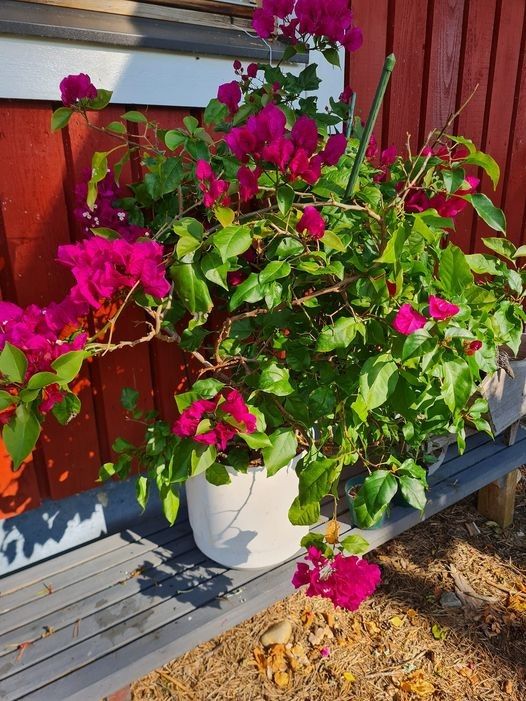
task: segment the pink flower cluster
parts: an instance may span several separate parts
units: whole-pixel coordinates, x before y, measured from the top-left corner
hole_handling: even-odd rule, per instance
[[[462,197],[474,193],[480,182],[479,178],[467,175],[465,179],[468,184],[468,188],[459,188],[452,196],[448,196],[444,193],[438,193],[429,198],[423,189],[413,189],[409,194],[405,201],[404,205],[406,211],[415,213],[422,212],[428,209],[436,209],[439,215],[443,217],[452,218],[456,216],[465,209],[468,203]]]
[[[276,28],[281,34],[294,43],[305,42],[311,37],[319,37],[333,44],[339,44],[349,51],[354,51],[360,48],[363,42],[363,38],[361,30],[353,25],[353,19],[348,0],[331,0],[331,2],[321,2],[317,0],[263,0],[262,7],[255,10],[253,17],[253,27],[259,36],[266,39],[271,36]]]
[[[300,233],[306,232],[312,239],[321,239],[325,233],[325,222],[322,216],[314,206],[306,206],[303,213],[296,226],[296,230]]]
[[[68,297],[62,303],[53,303],[46,309],[33,304],[24,309],[10,302],[0,301],[0,351],[4,348],[6,341],[15,346],[25,354],[28,362],[26,381],[35,373],[51,370],[51,363],[60,356],[70,351],[83,349],[88,335],[80,332],[70,340],[62,340],[66,333],[65,327],[74,324],[78,327],[78,318],[85,310],[76,306]],[[44,399],[39,408],[42,413],[50,411],[54,405],[62,400],[63,395],[56,384],[46,388]],[[7,423],[16,407],[10,407],[0,414],[0,424]],[[74,329],[70,329],[67,335],[71,336]]]
[[[231,116],[238,111],[240,101],[242,96],[241,89],[237,81],[231,81],[231,82],[220,85],[218,89],[217,98],[220,102],[226,105]]]
[[[144,292],[158,298],[163,298],[170,292],[170,286],[166,278],[163,263],[163,247],[156,242],[148,240],[131,243],[122,239],[109,240],[98,236],[77,243],[58,246],[58,260],[71,269],[76,281],[71,291],[71,299],[78,303],[84,302],[95,308],[100,308],[101,300],[109,299],[122,290],[129,290],[139,283]]]
[[[309,596],[319,596],[330,599],[334,605],[352,611],[356,610],[365,599],[373,594],[381,579],[380,567],[355,556],[347,557],[340,553],[330,559],[326,558],[316,547],[310,546],[305,559],[312,564],[312,569],[307,563],[298,563],[292,582],[295,589],[308,584],[305,594]]]
[[[245,165],[251,157],[258,165],[262,162],[275,166],[288,180],[293,181],[299,178],[312,185],[320,178],[322,164],[335,165],[343,154],[347,143],[345,136],[341,134],[332,135],[321,152],[316,153],[318,146],[318,133],[316,121],[305,115],[300,116],[290,131],[286,130],[286,117],[283,111],[273,103],[268,103],[257,115],[253,115],[248,119],[247,124],[233,129],[226,135],[225,140],[231,151]]]
[[[199,182],[199,187],[203,195],[203,202],[206,208],[212,207],[218,202],[223,206],[228,206],[229,200],[227,193],[229,186],[228,182],[223,179],[217,178],[209,162],[202,160],[198,160],[196,166],[196,177]]]
[[[172,432],[179,437],[190,438],[198,442],[215,446],[220,450],[225,450],[229,441],[240,432],[250,434],[256,430],[256,418],[249,410],[242,396],[239,391],[233,389],[220,391],[214,398],[197,400],[184,410],[181,415],[173,424]],[[210,429],[197,435],[199,424],[206,418],[210,420]]]
[[[398,332],[408,336],[415,331],[426,326],[427,318],[418,312],[409,304],[406,303],[401,306],[394,319],[392,325]],[[429,300],[429,313],[432,318],[440,321],[448,319],[457,314],[461,310],[458,306],[434,295],[430,295]]]
[[[61,99],[64,105],[68,107],[74,106],[81,100],[85,99],[90,100],[97,97],[97,88],[92,84],[90,76],[83,73],[75,75],[69,75],[63,78],[59,86],[61,93]]]
[[[124,192],[116,185],[113,175],[109,173],[98,185],[98,195],[92,210],[88,207],[86,202],[89,178],[91,174],[89,168],[83,171],[83,180],[75,188],[75,206],[74,213],[75,217],[81,224],[82,232],[88,236],[93,235],[90,228],[109,228],[114,230],[123,238],[129,241],[134,241],[139,237],[149,235],[146,228],[135,225],[129,223],[128,214],[124,209],[115,206],[115,201],[124,196]]]

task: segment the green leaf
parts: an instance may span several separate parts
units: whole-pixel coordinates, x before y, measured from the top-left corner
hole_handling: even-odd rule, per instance
[[[86,201],[89,208],[92,210],[97,198],[97,184],[106,177],[108,170],[107,152],[95,152],[92,157],[91,170],[91,177],[88,183],[88,189]]]
[[[88,354],[84,351],[78,350],[80,351],[70,351],[60,356],[51,363],[51,367],[55,370],[60,381],[67,383],[71,382],[78,374]]]
[[[0,354],[0,373],[12,382],[23,382],[27,369],[28,364],[26,357],[22,351],[8,342],[6,342],[3,349]]]
[[[354,499],[352,509],[353,517],[360,528],[371,528],[375,526],[380,522],[388,507],[385,505],[375,511],[371,511],[365,501],[364,494],[360,492]]]
[[[277,189],[276,193],[276,197],[278,205],[280,212],[284,215],[288,214],[292,205],[294,201],[295,193],[292,187],[288,185],[282,185]]]
[[[406,337],[402,351],[402,360],[405,361],[411,357],[420,350],[425,343],[431,339],[431,337],[428,331],[424,329],[418,329]]]
[[[78,415],[81,409],[81,400],[73,393],[67,392],[61,402],[58,403],[51,409],[54,416],[61,425],[67,425],[74,417]]]
[[[191,253],[197,249],[201,246],[201,242],[192,236],[187,236],[185,235],[180,237],[177,243],[176,248],[177,257],[182,260],[187,254]]]
[[[412,477],[403,475],[398,477],[400,484],[400,489],[403,497],[408,504],[419,511],[423,512],[427,501],[424,487],[421,481]]]
[[[286,396],[294,392],[294,390],[289,382],[289,370],[279,366],[276,363],[272,362],[263,368],[259,380],[258,386],[262,391],[279,396]]]
[[[183,118],[183,122],[186,128],[190,134],[193,134],[199,127],[199,121],[194,117],[190,115],[188,115]]]
[[[233,222],[235,218],[235,212],[231,208],[218,206],[214,208],[214,213],[221,226],[225,227],[229,227]]]
[[[166,132],[164,137],[164,141],[168,149],[174,150],[185,143],[187,139],[187,135],[183,133],[179,130],[170,130]]]
[[[66,107],[60,107],[53,112],[51,120],[51,130],[54,132],[65,127],[68,123],[73,113],[73,109]]]
[[[265,433],[259,432],[254,432],[249,434],[247,433],[238,433],[239,437],[243,439],[248,446],[250,448],[255,450],[263,448],[266,448],[271,445],[270,439]]]
[[[98,89],[96,97],[88,101],[88,105],[87,108],[91,110],[99,111],[105,108],[109,103],[111,99],[112,95],[112,91],[107,90],[103,89]]]
[[[207,312],[212,309],[213,303],[207,285],[200,272],[190,263],[176,263],[170,267],[170,275],[174,283],[174,289],[186,308],[192,313],[201,312]]]
[[[294,431],[288,428],[279,428],[269,436],[270,442],[270,446],[263,448],[262,453],[264,465],[268,476],[272,476],[291,461],[296,456],[297,448],[297,440]]]
[[[452,360],[446,361],[442,364],[443,378],[443,384],[442,395],[448,407],[452,412],[465,407],[466,403],[472,392],[472,381],[471,372],[467,363],[462,358],[456,358]]]
[[[59,377],[56,374],[48,372],[39,372],[32,376],[29,380],[26,386],[29,389],[40,389],[47,386],[61,381]]]
[[[2,411],[14,404],[18,403],[18,398],[14,395],[13,395],[6,391],[0,389],[0,411]]]
[[[250,228],[246,226],[228,226],[214,234],[210,239],[218,251],[224,263],[230,258],[236,257],[249,249],[252,244],[252,234]]]
[[[220,256],[215,251],[211,250],[201,260],[201,269],[206,279],[221,287],[226,290],[229,290],[227,276],[229,270],[229,263],[222,263]]]
[[[338,468],[335,460],[327,458],[321,458],[311,462],[303,468],[299,474],[299,500],[301,505],[318,502],[329,493],[332,485],[338,474]]]
[[[132,110],[125,113],[120,116],[126,120],[135,123],[147,123],[148,121],[147,117],[142,113],[138,111]]]
[[[139,392],[135,389],[128,387],[122,388],[120,400],[122,407],[126,410],[130,412],[134,411],[137,407],[137,403],[139,398]]]
[[[291,267],[289,263],[285,261],[271,261],[259,274],[259,280],[261,284],[265,284],[269,282],[289,276],[291,271]]]
[[[448,244],[447,248],[442,251],[439,266],[439,276],[446,292],[453,295],[460,294],[469,286],[473,284],[473,275],[471,271],[465,255],[461,249],[452,244]]]
[[[228,115],[228,109],[226,105],[215,98],[213,98],[208,104],[204,112],[203,119],[206,124],[214,125],[225,121]]]
[[[395,265],[399,264],[402,251],[407,235],[405,227],[399,226],[390,237],[384,250],[380,257],[376,259],[376,263],[385,263]]]
[[[149,485],[147,477],[141,474],[137,479],[136,484],[136,499],[144,512],[148,499]]]
[[[104,128],[109,131],[116,134],[123,135],[127,133],[127,130],[125,125],[121,122],[118,121],[114,121],[110,123]]]
[[[102,227],[93,227],[89,229],[97,236],[110,240],[114,240],[120,238],[120,236],[118,232],[110,228]]]
[[[515,252],[514,256],[513,256],[515,259],[521,257],[526,257],[526,245],[520,245]]]
[[[102,465],[99,469],[98,480],[96,481],[102,482],[106,481],[112,477],[116,474],[115,465],[111,462],[107,462]]]
[[[219,486],[227,484],[231,482],[230,476],[225,466],[215,463],[206,470],[205,475],[208,482],[214,485]]]
[[[317,341],[316,348],[317,352],[329,352],[335,349],[348,347],[355,337],[359,328],[359,324],[354,317],[341,317],[331,326],[324,326]]]
[[[9,423],[4,426],[2,436],[5,446],[13,461],[14,469],[17,470],[25,459],[30,455],[34,448],[40,433],[41,427],[39,422],[35,415],[26,404],[22,404],[17,407],[16,413]]]
[[[498,163],[489,155],[480,151],[473,152],[463,162],[481,167],[486,173],[491,180],[494,188],[496,188],[500,178],[500,169]]]
[[[194,476],[206,471],[215,461],[217,456],[217,450],[215,446],[211,445],[205,445],[201,444],[194,448],[191,453],[191,475]]]
[[[442,172],[442,178],[445,186],[448,193],[455,193],[461,186],[463,184],[465,175],[463,170],[460,168],[455,168],[452,170],[446,170]]]
[[[178,488],[172,485],[166,484],[162,484],[159,489],[160,497],[164,514],[170,525],[173,525],[177,517],[180,501]]]
[[[479,253],[466,255],[466,259],[471,270],[477,274],[483,274],[496,275],[500,272],[497,266],[498,260],[493,257],[484,255]]]
[[[341,540],[341,545],[346,553],[350,555],[360,555],[366,553],[369,549],[369,544],[362,536],[356,535],[350,535]]]
[[[396,364],[388,354],[382,354],[366,360],[361,371],[359,381],[360,393],[365,403],[366,407],[370,410],[382,405],[395,390],[398,380],[398,370]]]
[[[366,477],[360,492],[370,513],[374,513],[389,505],[398,490],[398,485],[395,476],[389,471],[383,470],[376,470]]]
[[[320,517],[320,506],[319,502],[310,503],[304,505],[300,504],[299,498],[296,496],[289,510],[288,515],[290,522],[294,525],[311,525],[317,523]]]
[[[232,311],[236,309],[241,303],[246,302],[254,303],[260,300],[264,297],[265,291],[264,287],[260,282],[258,273],[251,273],[248,278],[235,288],[229,302],[229,310]]]
[[[339,52],[337,48],[333,47],[330,47],[323,50],[322,53],[324,57],[330,64],[339,68],[340,66],[340,61]]]
[[[499,255],[509,260],[513,260],[517,253],[516,248],[512,242],[505,238],[495,237],[482,238],[485,246]]]
[[[323,245],[335,250],[342,252],[346,251],[347,247],[336,233],[330,230],[326,230],[322,238]]]
[[[482,193],[477,193],[464,196],[464,199],[469,200],[482,220],[492,228],[503,233],[506,233],[506,223],[505,216],[502,210],[496,207],[487,196]]]

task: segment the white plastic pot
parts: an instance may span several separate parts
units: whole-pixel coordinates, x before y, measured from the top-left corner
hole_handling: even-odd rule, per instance
[[[217,562],[230,568],[245,569],[266,568],[283,562],[293,556],[299,549],[300,540],[310,530],[305,526],[293,526],[288,519],[288,510],[298,491],[298,479],[294,469],[300,457],[298,456],[270,478],[263,467],[249,468],[245,475],[227,467],[231,480],[230,484],[216,486],[209,483],[203,473],[193,477],[186,483],[189,519],[197,546],[206,555]]]

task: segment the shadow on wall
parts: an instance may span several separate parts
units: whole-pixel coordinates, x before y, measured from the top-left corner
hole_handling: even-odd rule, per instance
[[[152,493],[146,508],[143,513],[135,498],[135,477],[123,482],[111,482],[100,488],[94,489],[57,501],[46,501],[38,508],[0,522],[0,575],[6,574],[101,537],[116,532],[133,524],[147,523],[149,519],[159,516],[161,527],[167,526],[161,515],[161,507],[156,493]]]

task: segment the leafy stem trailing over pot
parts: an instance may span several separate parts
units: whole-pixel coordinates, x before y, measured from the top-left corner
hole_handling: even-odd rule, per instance
[[[188,391],[175,397],[180,417],[172,427],[153,414],[142,415],[133,389],[124,391],[123,401],[132,418],[147,422],[145,444],[136,447],[119,438],[113,445],[119,459],[102,467],[102,477],[127,476],[135,459],[144,470],[138,481],[138,501],[145,504],[150,483],[157,484],[168,520],[176,520],[181,484],[201,471],[216,486],[229,483],[226,464],[242,472],[262,462],[271,476],[301,451],[298,494],[288,513],[293,524],[317,522],[322,498],[335,491],[342,469],[361,460],[369,473],[354,505],[364,526],[379,521],[398,489],[412,507],[424,509],[428,438],[453,433],[463,450],[467,425],[489,432],[486,402],[476,394],[482,378],[496,371],[499,345],[517,351],[523,325],[524,246],[518,249],[505,238],[505,215],[478,189],[481,168],[496,186],[500,168],[468,139],[435,131],[417,152],[378,149],[372,136],[362,163],[356,157],[365,129],[353,113],[354,97],[348,88],[325,108],[317,103],[317,64],[288,72],[286,60],[314,45],[332,65],[340,63],[338,49],[358,50],[362,37],[344,0],[321,4],[307,0],[266,0],[254,16],[254,28],[265,39],[276,33],[289,43],[279,65],[234,62],[235,79],[221,86],[204,112],[203,123],[188,115],[178,127],[164,130],[144,112],[130,111],[103,126],[90,123],[91,112],[104,110],[112,93],[95,88],[86,74],[66,77],[61,84],[63,106],[53,114],[52,128],[63,129],[72,117],[115,138],[115,148],[93,154],[91,171],[77,188],[77,213],[86,238],[59,248],[58,261],[70,269],[75,283],[66,298],[43,309],[0,302],[3,350],[0,355],[2,435],[17,468],[33,448],[48,412],[64,423],[80,409],[78,397],[69,389],[85,358],[157,338],[177,344],[194,358],[195,379]],[[488,252],[467,255],[449,240],[456,216],[468,206],[497,234],[483,240]],[[114,328],[127,305],[137,305],[146,313],[143,337],[115,341]],[[309,556],[323,582],[338,571],[327,574],[324,546],[309,542]],[[122,168],[131,157],[142,170],[140,179],[124,188],[120,183]],[[348,186],[354,164],[360,165],[355,187]],[[306,581],[305,564],[296,581]],[[94,315],[96,331],[86,320]]]

